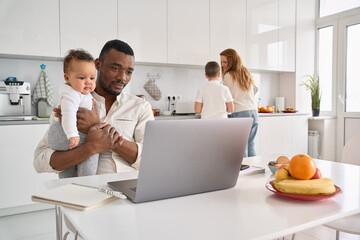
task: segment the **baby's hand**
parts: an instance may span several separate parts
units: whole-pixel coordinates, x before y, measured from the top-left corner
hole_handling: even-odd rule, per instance
[[[69,138],[70,144],[69,143],[69,148],[71,149],[77,146],[80,140],[80,138],[78,135],[77,137],[73,137]]]

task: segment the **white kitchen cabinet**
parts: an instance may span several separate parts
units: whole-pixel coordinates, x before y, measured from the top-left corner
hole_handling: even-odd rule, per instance
[[[263,0],[251,1],[247,0],[247,67],[253,69],[283,71],[295,71],[295,0]]]
[[[0,216],[10,208],[21,207],[30,205],[34,206],[39,204],[31,201],[31,195],[37,192],[45,191],[46,189],[44,183],[49,180],[58,178],[56,173],[37,173],[33,166],[33,161],[34,151],[38,143],[48,128],[49,124],[35,124],[33,125],[14,125],[0,126],[0,151],[1,155],[0,162],[0,187],[1,191],[0,206]]]
[[[0,0],[0,14],[1,18],[0,23],[0,54],[11,54],[37,56],[43,56],[60,57],[59,21],[59,7],[58,0],[34,0],[30,1],[26,0]]]
[[[220,52],[228,48],[232,48],[236,50],[240,56],[244,64],[246,65],[246,0],[210,0],[210,59],[214,61],[220,61]]]
[[[280,154],[287,154],[291,156],[302,153],[307,153],[307,147],[308,117],[305,115],[301,115],[299,116],[279,116],[259,117],[259,125],[257,135],[255,140],[257,155],[263,156],[275,153]]]
[[[167,63],[167,0],[154,0],[150,1],[146,0],[139,0],[135,1],[129,0],[118,0],[118,38],[130,44],[135,53],[135,60],[138,62],[144,62]]]
[[[92,54],[94,58],[98,57],[103,46],[106,42],[117,38],[117,0],[105,0],[101,1],[93,0],[78,0],[74,1],[70,0],[60,0],[60,14],[61,48],[61,57],[65,56],[70,49],[83,48]]]
[[[296,18],[295,20],[296,13],[295,15],[296,9],[296,4],[295,0],[279,0],[279,30],[278,28],[279,34],[279,50],[278,71],[286,71],[295,72],[295,34],[296,30],[295,26]]]
[[[182,64],[205,65],[209,59],[209,0],[199,0],[195,1],[189,0],[168,0],[168,63]]]

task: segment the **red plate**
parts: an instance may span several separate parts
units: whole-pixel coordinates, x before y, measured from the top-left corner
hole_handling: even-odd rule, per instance
[[[297,110],[285,110],[281,112],[285,113],[295,113],[299,111]]]
[[[316,201],[334,197],[335,196],[342,193],[342,189],[339,187],[335,185],[336,191],[334,194],[330,195],[318,196],[306,195],[290,194],[281,192],[276,189],[271,182],[267,182],[269,183],[266,183],[265,187],[272,192],[279,195],[293,199],[309,201]]]

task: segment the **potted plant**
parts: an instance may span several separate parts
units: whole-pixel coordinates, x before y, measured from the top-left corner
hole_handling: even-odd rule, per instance
[[[312,107],[312,112],[314,117],[317,116],[319,116],[320,110],[321,95],[319,81],[319,77],[318,75],[314,73],[313,75],[306,75],[307,79],[300,84],[305,86],[308,91],[309,89],[311,93]]]

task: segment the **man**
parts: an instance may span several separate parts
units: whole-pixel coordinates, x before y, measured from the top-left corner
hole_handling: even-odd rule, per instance
[[[77,115],[77,126],[80,132],[87,134],[86,141],[78,147],[64,152],[56,151],[49,148],[47,142],[47,132],[36,148],[34,156],[34,166],[37,172],[54,172],[58,173],[83,161],[94,154],[100,153],[98,169],[97,174],[113,173],[138,169],[142,150],[142,145],[146,121],[154,119],[150,104],[147,101],[132,95],[121,92],[129,82],[134,68],[135,59],[133,51],[129,45],[119,40],[113,40],[106,43],[103,48],[98,59],[94,60],[97,71],[97,79],[95,91],[92,93],[95,100],[96,100],[95,111],[79,108]]]

